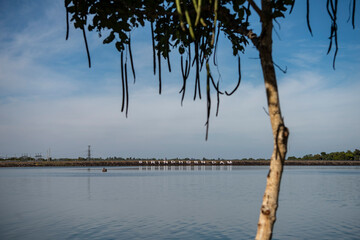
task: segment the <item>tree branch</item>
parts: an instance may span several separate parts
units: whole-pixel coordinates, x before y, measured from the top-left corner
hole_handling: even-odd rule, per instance
[[[247,0],[254,10],[256,11],[260,18],[261,18],[262,12],[261,10],[256,4],[253,0]]]

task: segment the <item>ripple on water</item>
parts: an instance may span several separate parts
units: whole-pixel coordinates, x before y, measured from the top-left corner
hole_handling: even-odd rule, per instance
[[[238,169],[234,167],[232,171],[150,171],[140,171],[136,169],[110,169],[106,175],[96,169],[88,171],[81,168],[63,168],[0,170],[0,239],[25,239],[29,236],[37,240],[48,239],[176,239],[253,239],[256,232],[256,226],[267,173],[267,169],[259,168]],[[275,225],[273,239],[285,240],[294,239],[360,239],[360,189],[359,178],[360,169],[346,169],[306,167],[294,167],[285,170],[281,188],[277,221]]]

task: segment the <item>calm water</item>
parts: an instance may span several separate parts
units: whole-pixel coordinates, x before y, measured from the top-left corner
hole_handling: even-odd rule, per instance
[[[100,168],[12,168],[0,169],[0,240],[11,239],[254,239],[257,223],[268,167],[192,167],[168,168],[142,167],[130,168],[120,167],[108,168],[108,173],[102,173]],[[278,216],[274,231],[273,239],[360,239],[360,167],[285,167],[281,189]]]

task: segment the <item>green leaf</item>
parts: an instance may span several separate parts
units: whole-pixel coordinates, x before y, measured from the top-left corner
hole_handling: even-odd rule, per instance
[[[116,42],[116,44],[115,45],[118,51],[121,52],[124,50],[124,47],[122,43],[120,42]]]
[[[285,17],[283,13],[279,11],[275,11],[273,14],[273,18],[281,17]]]
[[[108,37],[103,40],[103,44],[108,44],[112,42],[114,40],[115,36],[113,30],[109,35]]]
[[[185,50],[183,46],[180,46],[179,48],[179,52],[181,55],[184,54]]]

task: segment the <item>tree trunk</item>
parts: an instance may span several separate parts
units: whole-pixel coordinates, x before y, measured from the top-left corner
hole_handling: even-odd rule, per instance
[[[256,239],[260,240],[272,238],[272,232],[274,224],[276,220],[276,212],[278,205],[278,199],[280,187],[280,183],[287,150],[287,141],[289,134],[289,130],[285,127],[281,112],[277,84],[274,66],[272,59],[272,33],[273,27],[272,20],[272,12],[271,1],[267,0],[262,0],[262,15],[261,13],[262,30],[258,47],[261,63],[267,96],[268,108],[274,140],[274,147],[270,162],[270,168],[267,177],[267,182],[259,217]]]

